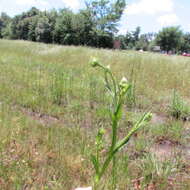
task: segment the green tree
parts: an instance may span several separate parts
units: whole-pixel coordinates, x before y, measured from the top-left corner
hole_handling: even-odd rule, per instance
[[[40,10],[34,7],[33,6],[30,10],[25,13],[26,17],[32,17],[40,14]]]
[[[118,23],[121,17],[126,5],[124,0],[108,1],[110,0],[92,0],[94,1],[86,2],[87,11],[88,9],[89,11],[94,24],[93,28],[94,38],[94,45],[98,47],[113,47],[113,38],[114,34],[118,32]]]
[[[59,13],[57,19],[56,19],[54,35],[54,39],[56,43],[69,45],[73,44],[73,40],[72,35],[73,32],[72,27],[72,20],[74,15],[72,11],[68,9],[62,9]]]
[[[127,32],[125,36],[125,43],[127,47],[127,49],[131,49],[134,48],[135,44],[135,41],[131,32]]]
[[[113,44],[114,36],[117,32],[118,23],[125,7],[125,0],[117,0],[113,1],[107,0],[92,0],[91,2],[87,2],[85,9],[81,10],[77,13],[72,12],[70,9],[63,9],[58,11],[54,10],[48,11],[41,11],[34,7],[33,7],[28,11],[10,18],[8,16],[4,15],[0,17],[0,38],[4,37],[14,39],[20,39],[43,42],[48,43],[56,43],[70,45],[85,45],[99,47],[112,48]],[[5,22],[5,18],[9,18],[9,22]]]
[[[31,18],[29,25],[28,38],[28,40],[34,41],[38,41],[36,39],[36,32],[35,32],[38,22],[39,16],[37,15],[32,17]]]
[[[19,15],[16,15],[12,20],[11,31],[12,29],[12,34],[11,38],[14,39],[18,39],[31,40],[35,41],[34,39],[34,35],[31,35],[35,32],[29,30],[32,30],[36,25],[33,24],[37,22],[36,21],[34,18],[38,19],[37,18],[39,14],[40,16],[41,12],[39,10],[34,7],[30,9],[30,10]]]
[[[41,17],[39,18],[35,29],[35,33],[36,41],[41,42],[49,43],[52,42],[51,30],[51,26],[49,20],[46,16]]]
[[[181,43],[180,51],[185,52],[190,52],[190,33],[187,33],[183,35]]]
[[[120,48],[123,49],[127,49],[127,45],[125,40],[125,36],[124,35],[120,35],[116,37],[115,36],[115,40],[119,40],[120,42]]]
[[[134,43],[135,43],[139,40],[141,31],[141,29],[139,25],[138,27],[136,27],[135,31],[132,32]]]
[[[145,51],[149,50],[148,49],[149,42],[146,35],[144,34],[142,34],[139,38],[139,39],[136,43],[136,50],[140,50],[141,49]]]
[[[49,20],[49,24],[50,30],[51,41],[54,43],[55,42],[54,37],[54,33],[56,21],[56,19],[58,15],[57,11],[54,9],[50,10],[52,11],[46,12],[46,16]]]
[[[6,28],[5,30],[6,27],[7,29],[9,24],[10,26],[11,19],[6,13],[2,12],[0,16],[0,38],[1,38],[5,37],[3,36],[5,33]]]
[[[162,50],[169,52],[170,51],[174,51],[174,52],[178,51],[181,45],[182,35],[183,34],[181,30],[180,31],[180,27],[168,27],[164,28],[160,31],[156,37],[156,41],[157,45],[159,45],[160,46]]]
[[[12,31],[11,28],[12,24],[10,21],[9,24],[8,22],[4,28],[3,27],[1,33],[2,37],[6,39],[10,39],[12,35]]]
[[[81,45],[94,46],[94,39],[96,34],[94,33],[93,28],[94,24],[90,13],[88,10],[82,10],[72,18],[75,18],[72,21],[72,27],[74,31],[75,37],[75,42],[78,44],[76,45]]]
[[[13,18],[12,20],[12,24],[11,26],[12,34],[11,38],[14,39],[21,39],[28,40],[29,27],[31,19],[31,18],[26,16],[24,12],[22,15],[18,15]]]
[[[120,35],[121,44],[122,48],[127,49],[137,49],[135,50],[141,49],[148,44],[145,42],[147,41],[146,36],[142,35],[140,35],[141,29],[139,26],[137,27],[136,27],[135,31],[129,32],[127,32],[125,36],[122,36],[122,39]]]

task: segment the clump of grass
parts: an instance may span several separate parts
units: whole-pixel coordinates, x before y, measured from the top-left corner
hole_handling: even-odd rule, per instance
[[[63,91],[64,81],[65,81],[62,73],[60,73],[56,72],[54,76],[51,78],[53,78],[52,85],[52,95],[53,103],[57,103],[55,104],[61,105],[64,92]]]
[[[116,189],[116,168],[117,164],[116,153],[127,144],[130,139],[135,132],[136,132],[142,127],[147,124],[148,120],[149,122],[152,116],[150,112],[145,113],[133,126],[126,136],[122,139],[118,141],[118,136],[117,134],[119,122],[122,116],[122,107],[124,103],[126,96],[127,93],[131,87],[129,83],[126,78],[122,78],[122,80],[118,83],[115,78],[113,74],[108,66],[107,67],[101,64],[98,60],[94,59],[90,62],[93,67],[97,67],[103,70],[106,87],[111,96],[110,109],[109,107],[110,116],[112,131],[111,143],[108,149],[108,150],[104,156],[101,153],[104,148],[103,138],[105,131],[103,128],[100,128],[96,137],[96,153],[90,157],[94,166],[95,172],[94,185],[94,189],[97,189],[99,184],[102,177],[105,173],[111,162],[113,162],[112,167],[112,189]]]
[[[183,135],[183,125],[181,121],[171,121],[171,122],[164,124],[162,124],[158,126],[157,125],[152,127],[152,135],[158,140],[168,140],[174,143],[179,143],[181,144],[184,139],[182,135]]]
[[[152,189],[163,189],[161,190],[167,189],[169,181],[168,180],[169,177],[177,170],[177,166],[178,162],[176,161],[166,160],[162,161],[158,160],[154,154],[149,154],[143,159],[142,159],[138,166],[143,177],[140,183],[139,187],[143,189],[150,189],[146,187],[150,187],[151,185],[155,188]]]
[[[169,112],[171,115],[173,117],[177,119],[188,120],[190,116],[190,106],[182,99],[178,93],[174,90],[174,91],[171,104],[169,108]]]

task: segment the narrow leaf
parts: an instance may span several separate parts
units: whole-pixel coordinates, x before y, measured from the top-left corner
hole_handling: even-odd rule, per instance
[[[97,175],[99,172],[99,163],[95,156],[93,155],[91,155],[91,160],[95,169]]]

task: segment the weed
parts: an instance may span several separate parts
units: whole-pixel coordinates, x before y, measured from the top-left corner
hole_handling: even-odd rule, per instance
[[[143,177],[141,183],[141,188],[143,189],[150,185],[151,184],[155,184],[156,188],[164,190],[168,186],[169,180],[168,182],[169,177],[177,171],[178,161],[179,160],[167,160],[161,161],[153,154],[147,154],[141,161],[139,165],[140,171],[144,174],[142,175]]]
[[[176,91],[177,90],[174,90],[171,104],[169,108],[169,111],[172,116],[177,119],[188,120],[190,116],[190,108],[186,102],[184,101],[183,100]]]
[[[104,77],[106,86],[112,98],[112,100],[110,104],[110,116],[112,128],[112,137],[111,144],[108,151],[105,156],[105,159],[100,158],[102,157],[101,152],[103,148],[103,136],[105,132],[103,128],[100,128],[96,137],[96,154],[91,156],[91,159],[94,166],[95,172],[94,185],[94,189],[97,189],[98,186],[102,177],[106,171],[111,161],[113,162],[112,169],[113,184],[112,189],[116,189],[116,164],[117,166],[116,160],[117,160],[115,156],[118,151],[126,145],[134,133],[136,132],[150,120],[152,116],[150,112],[147,113],[142,116],[131,129],[127,135],[122,139],[118,140],[117,134],[119,121],[121,119],[122,113],[122,107],[124,103],[125,97],[128,91],[131,87],[131,86],[126,79],[127,78],[122,78],[122,79],[119,84],[117,82],[111,71],[109,67],[106,67],[99,62],[99,61],[94,58],[91,62],[92,67],[98,67],[102,69],[104,73]]]
[[[168,140],[173,142],[180,143],[185,139],[182,138],[183,130],[183,126],[182,122],[178,121],[171,121],[165,124],[156,125],[151,128],[151,132],[154,137],[156,137],[157,140]]]

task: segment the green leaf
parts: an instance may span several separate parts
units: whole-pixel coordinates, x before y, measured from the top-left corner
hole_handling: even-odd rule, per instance
[[[97,175],[99,172],[99,163],[95,156],[93,155],[91,155],[91,161],[93,164],[94,168],[96,172]]]
[[[129,132],[126,137],[125,137],[117,143],[116,148],[114,150],[114,154],[128,142],[133,134],[142,127],[150,121],[152,117],[152,115],[149,111],[148,113],[145,113],[140,119],[132,128]]]

